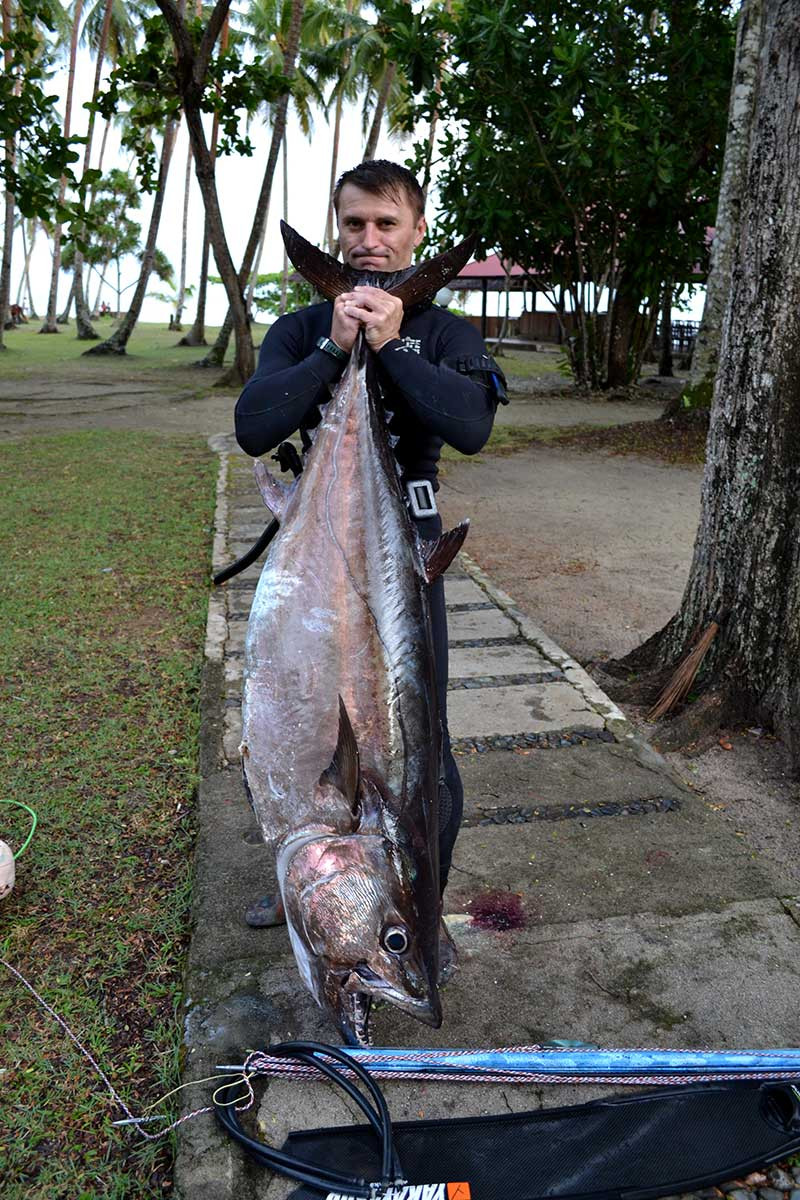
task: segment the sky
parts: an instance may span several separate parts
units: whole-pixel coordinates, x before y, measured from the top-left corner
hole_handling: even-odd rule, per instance
[[[288,132],[289,222],[309,241],[320,245],[324,232],[329,184],[332,125],[318,112],[310,141],[304,136],[290,108]],[[235,262],[240,261],[250,229],[270,142],[270,128],[257,118],[249,129],[255,152],[251,158],[231,156],[218,160],[217,184],[228,242]],[[187,131],[182,123],[173,154],[157,244],[174,266],[176,284],[180,267],[182,217],[188,141]],[[272,192],[264,254],[259,270],[265,273],[282,269],[282,245],[279,228],[283,202],[282,163],[280,159]],[[361,162],[364,141],[358,109],[352,105],[344,111],[338,163],[338,173]],[[197,284],[203,235],[203,210],[198,186],[193,175],[190,195],[187,282]],[[44,313],[51,273],[51,246],[40,233],[33,253],[31,278],[37,312]],[[86,111],[81,104],[90,97],[95,69],[88,53],[79,52],[73,110],[73,132],[85,130]],[[376,156],[403,162],[410,152],[411,140],[391,140],[383,129]],[[211,285],[207,301],[207,324],[221,324],[228,307],[223,286]],[[103,169],[128,169],[131,159],[120,149],[118,132],[111,126]],[[142,311],[143,321],[168,321],[172,306],[149,295]],[[23,259],[20,233],[15,240],[12,268],[12,302],[16,301]],[[704,295],[699,290],[687,311],[674,310],[673,317],[700,320]],[[142,205],[136,216],[145,234],[152,200],[142,192]],[[131,257],[123,268],[123,285],[136,283],[138,265]],[[60,273],[59,312],[66,301],[70,283],[67,274]],[[436,216],[435,174],[429,201],[428,220]],[[466,306],[468,312],[480,312],[480,296],[475,292]],[[97,161],[102,132],[99,121],[95,136],[93,166]],[[156,293],[169,290],[153,275],[149,290]],[[520,310],[521,295],[511,293],[512,317]],[[184,324],[194,316],[194,299],[187,300]],[[489,314],[499,311],[500,295],[489,301]],[[99,279],[92,274],[89,296],[93,300]],[[53,86],[64,85],[66,72],[53,79]],[[110,304],[116,304],[112,291],[103,293]],[[132,286],[123,296],[123,307],[133,291]],[[536,307],[549,307],[541,297]]]

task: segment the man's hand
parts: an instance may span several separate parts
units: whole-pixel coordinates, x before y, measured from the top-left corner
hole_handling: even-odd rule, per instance
[[[363,325],[367,342],[373,351],[378,351],[387,342],[399,336],[404,311],[401,299],[378,288],[358,285],[352,292],[341,295],[334,300],[334,310],[330,338],[344,350],[350,351],[355,341],[359,327]]]

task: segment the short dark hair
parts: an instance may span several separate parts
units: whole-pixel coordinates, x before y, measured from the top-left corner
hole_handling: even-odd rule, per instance
[[[337,181],[333,195],[334,207],[338,215],[340,193],[345,184],[351,184],[365,191],[379,195],[406,196],[418,218],[423,215],[425,199],[422,189],[413,173],[404,167],[387,160],[366,160],[354,168],[343,173]]]

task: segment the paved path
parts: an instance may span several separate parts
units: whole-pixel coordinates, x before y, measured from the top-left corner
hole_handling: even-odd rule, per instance
[[[385,1008],[375,1015],[372,1037],[383,1045],[496,1046],[572,1038],[610,1046],[733,1047],[793,1045],[799,1040],[796,997],[800,983],[800,907],[772,862],[758,856],[633,733],[623,716],[585,673],[463,555],[445,583],[451,636],[450,724],[468,798],[446,899],[446,919],[459,947],[461,969],[443,993],[445,1023],[435,1032]],[[242,793],[238,760],[242,650],[246,620],[259,566],[255,566],[212,596],[204,689],[195,922],[186,984],[186,1079],[208,1076],[219,1062],[241,1061],[241,1051],[293,1036],[338,1040],[299,980],[284,929],[250,931],[240,916],[251,897],[274,886],[273,867]],[[291,1188],[249,1166],[208,1116],[182,1126],[176,1180],[184,1200],[283,1197]],[[394,1118],[518,1110],[588,1100],[601,1089],[397,1084],[386,1089]],[[262,530],[268,516],[252,482],[250,462],[223,439],[214,569],[238,556]],[[323,1085],[303,1085],[271,1082],[257,1110],[260,1134],[278,1146],[289,1129],[353,1121],[347,1102]],[[502,929],[508,902],[521,914],[517,929]],[[187,1109],[198,1105],[197,1093],[187,1097]]]

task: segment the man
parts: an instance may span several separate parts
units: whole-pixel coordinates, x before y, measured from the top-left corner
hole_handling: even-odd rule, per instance
[[[279,318],[262,342],[257,370],[244,389],[236,405],[236,435],[241,448],[253,456],[261,456],[299,429],[304,439],[320,419],[318,406],[326,402],[343,372],[360,328],[379,363],[388,411],[394,412],[390,429],[398,439],[395,451],[409,495],[409,509],[422,538],[435,539],[443,529],[433,496],[438,489],[437,464],[444,441],[466,454],[477,453],[489,438],[498,401],[506,402],[503,377],[473,325],[429,303],[405,312],[400,299],[372,286],[357,286],[348,293]],[[357,271],[393,273],[408,268],[425,234],[424,197],[416,178],[404,168],[384,160],[370,160],[341,175],[334,192],[342,259]],[[440,789],[440,863],[442,891],[446,883],[463,807],[463,788],[450,746],[446,715],[448,664],[444,582],[440,579],[429,589],[438,696],[443,728],[443,777]],[[253,927],[271,926],[284,920],[279,896],[263,896],[248,909],[245,920]]]

